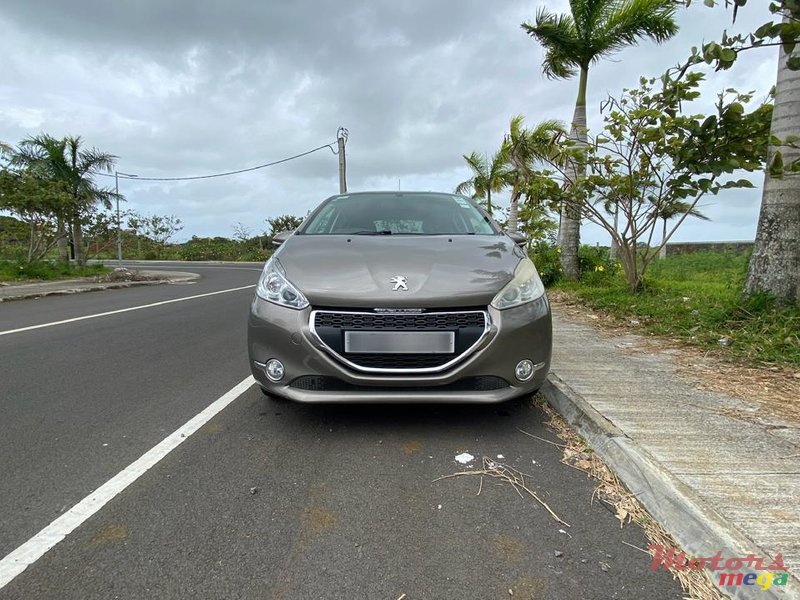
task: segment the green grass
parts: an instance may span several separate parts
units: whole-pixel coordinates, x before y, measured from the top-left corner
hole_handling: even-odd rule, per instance
[[[79,269],[72,265],[60,262],[49,262],[45,261],[30,263],[11,261],[0,261],[0,281],[11,282],[27,282],[41,280],[52,280],[101,275],[108,273],[111,269],[101,265],[90,265],[83,269]]]
[[[651,333],[676,338],[700,347],[717,349],[731,356],[759,364],[800,366],[800,307],[778,309],[766,297],[754,297],[747,301],[742,299],[741,293],[747,270],[748,256],[709,252],[683,255],[655,261],[647,272],[645,290],[639,294],[631,294],[621,273],[611,276],[600,273],[588,273],[580,283],[559,282],[554,287],[578,298],[589,306],[622,318],[639,320],[639,328]],[[724,346],[718,341],[727,337],[731,345]]]

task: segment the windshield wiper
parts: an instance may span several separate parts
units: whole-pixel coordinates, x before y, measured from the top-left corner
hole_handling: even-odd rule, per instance
[[[389,230],[381,230],[377,231],[371,230],[361,230],[363,231],[358,231],[351,234],[352,235],[391,235],[393,231]]]

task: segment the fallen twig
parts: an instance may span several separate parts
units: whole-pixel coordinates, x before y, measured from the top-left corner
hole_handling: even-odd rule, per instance
[[[565,448],[568,447],[564,444],[560,444],[535,435],[520,429],[518,429],[519,432],[533,438],[544,442],[560,448]]]
[[[561,519],[550,507],[550,506],[525,484],[524,476],[518,471],[510,467],[497,462],[489,458],[483,457],[483,470],[463,471],[439,477],[435,481],[454,477],[465,476],[488,476],[497,478],[510,484],[520,497],[524,497],[521,491],[524,491],[537,501],[556,521],[570,528],[570,525]],[[482,478],[481,480],[481,490],[482,488]]]
[[[648,556],[651,556],[650,552],[646,550],[635,545],[629,543],[623,540],[622,543],[630,547],[638,550],[646,554],[648,554]]]

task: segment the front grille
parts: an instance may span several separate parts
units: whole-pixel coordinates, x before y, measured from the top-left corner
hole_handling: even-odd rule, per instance
[[[432,368],[441,366],[453,359],[453,354],[379,354],[361,353],[355,354],[343,353],[350,361],[354,360],[363,367],[379,369],[394,369],[398,368],[407,369],[411,369]]]
[[[317,312],[315,324],[317,328],[326,327],[345,330],[398,331],[447,331],[470,327],[484,328],[485,316],[483,312],[477,311],[469,312],[439,313],[434,312],[421,314],[415,313],[406,314],[400,313],[380,314],[337,312]]]
[[[481,340],[488,330],[489,316],[484,310],[436,311],[421,313],[387,312],[375,313],[360,311],[314,310],[311,319],[312,329],[332,355],[352,368],[363,371],[392,373],[403,372],[437,372],[445,369],[468,356]],[[345,352],[344,338],[347,331],[414,332],[450,331],[454,334],[453,353],[363,353]]]
[[[309,375],[300,377],[291,382],[290,387],[307,391],[352,392],[427,392],[447,391],[458,392],[491,391],[509,387],[509,383],[500,377],[492,376],[478,376],[464,378],[448,384],[429,386],[407,386],[399,387],[359,385],[346,382],[334,377]]]

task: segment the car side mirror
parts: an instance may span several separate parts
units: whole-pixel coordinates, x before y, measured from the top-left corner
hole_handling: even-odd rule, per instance
[[[528,240],[527,236],[522,233],[518,232],[507,232],[507,234],[512,240],[515,244],[519,246],[524,248],[527,244]]]
[[[283,244],[294,232],[292,231],[282,231],[275,234],[272,238],[272,244],[277,247]]]

